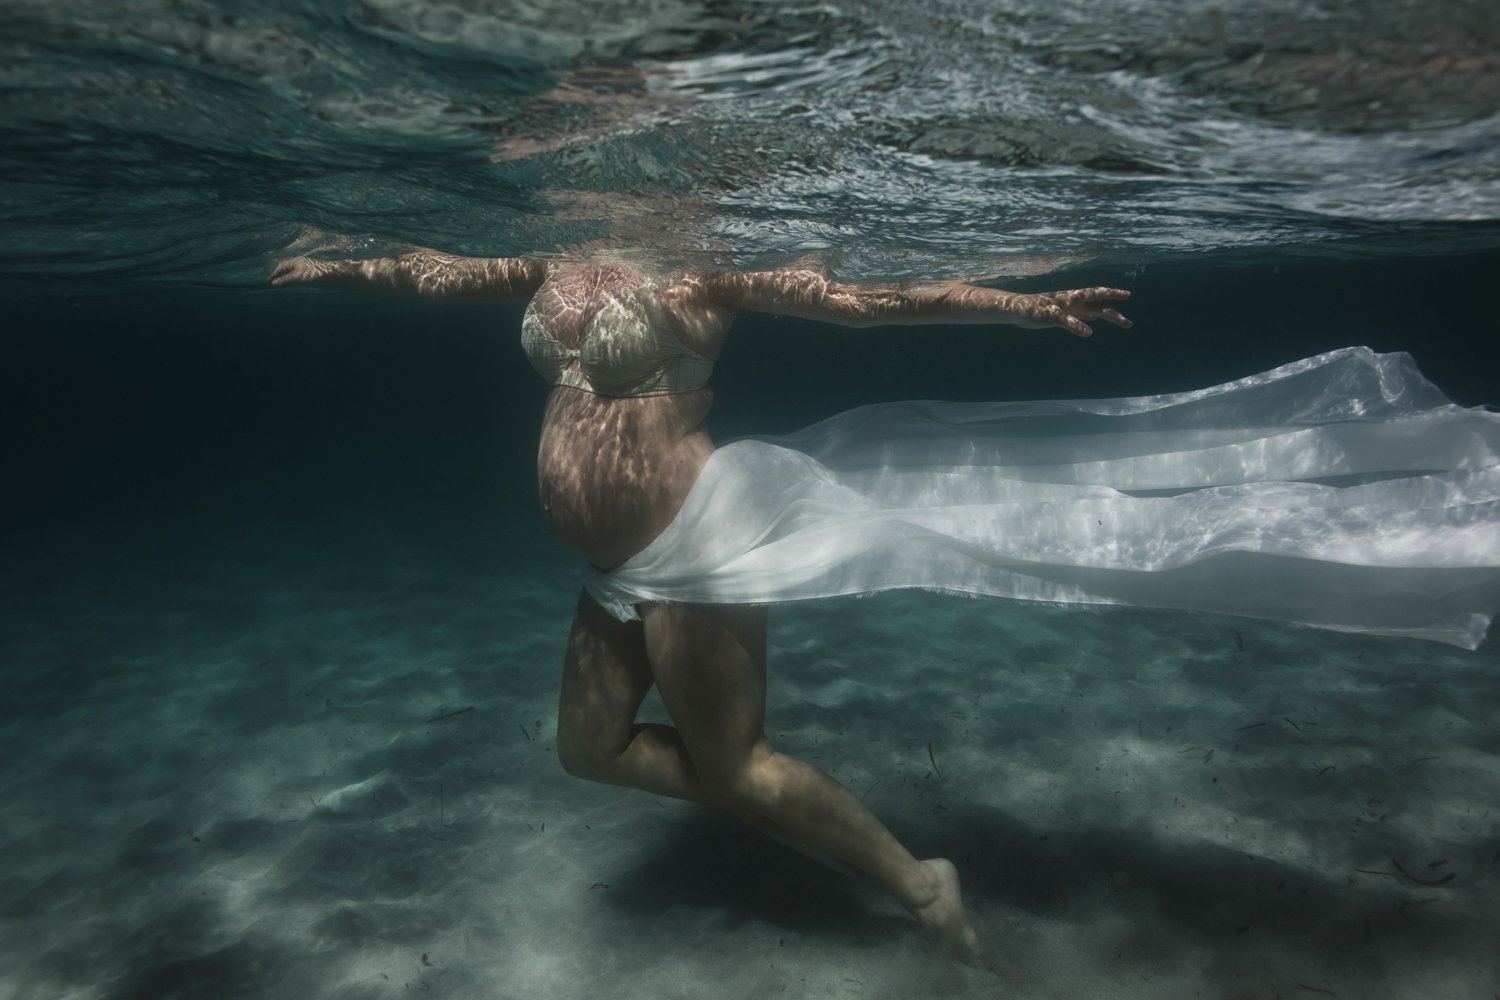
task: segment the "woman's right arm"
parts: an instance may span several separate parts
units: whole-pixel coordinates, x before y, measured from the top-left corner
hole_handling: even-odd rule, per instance
[[[1127,329],[1131,324],[1112,304],[1129,298],[1129,291],[1101,287],[1028,294],[1008,292],[956,279],[888,285],[845,284],[833,281],[814,268],[795,267],[763,272],[719,272],[704,274],[697,279],[706,300],[724,308],[775,313],[854,327],[889,325],[956,324],[1004,324],[1026,328],[1060,327],[1085,338],[1093,332],[1087,321],[1102,320]]]
[[[491,301],[525,301],[532,297],[546,278],[546,264],[527,258],[470,258],[425,249],[394,257],[362,260],[323,260],[301,256],[280,261],[268,280],[274,285],[313,284],[328,287],[361,287],[438,299],[479,299]]]

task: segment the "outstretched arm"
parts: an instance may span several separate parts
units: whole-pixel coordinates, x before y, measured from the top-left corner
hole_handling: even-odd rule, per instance
[[[542,262],[525,258],[469,258],[425,249],[394,257],[363,260],[322,260],[305,257],[296,257],[280,261],[268,280],[274,285],[311,284],[326,286],[363,287],[440,299],[465,298],[498,301],[525,301],[535,293],[545,279],[546,267]]]
[[[812,269],[785,269],[765,272],[726,272],[707,275],[702,279],[709,297],[721,307],[776,313],[855,327],[889,325],[1001,323],[1029,328],[1061,327],[1081,337],[1093,333],[1086,321],[1099,319],[1127,328],[1132,324],[1109,303],[1127,299],[1130,292],[1107,287],[1034,294],[1012,293],[955,280],[897,285],[864,285],[837,283]]]

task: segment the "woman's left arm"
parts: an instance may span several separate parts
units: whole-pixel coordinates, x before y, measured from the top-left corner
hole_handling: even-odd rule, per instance
[[[855,327],[893,325],[998,323],[1028,328],[1060,327],[1085,338],[1093,332],[1087,321],[1103,320],[1126,329],[1132,324],[1110,304],[1129,298],[1129,291],[1100,287],[1036,294],[1013,293],[956,280],[894,285],[863,285],[834,282],[816,270],[795,268],[761,272],[723,272],[701,275],[703,291],[713,304],[726,308],[775,313]]]

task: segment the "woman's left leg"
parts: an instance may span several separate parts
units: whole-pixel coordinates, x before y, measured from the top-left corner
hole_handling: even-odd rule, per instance
[[[558,719],[558,751],[561,764],[570,775],[598,782],[626,786],[693,801],[705,801],[690,759],[673,727],[636,722],[637,712],[653,683],[641,622],[617,622],[585,591],[580,594],[565,653]]]

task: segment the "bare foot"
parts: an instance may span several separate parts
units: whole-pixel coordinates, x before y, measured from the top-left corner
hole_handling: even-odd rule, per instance
[[[977,963],[977,937],[969,922],[962,903],[959,878],[955,867],[944,858],[926,860],[919,863],[931,880],[935,895],[929,902],[908,908],[915,918],[939,939],[941,946],[964,964],[973,965]]]

